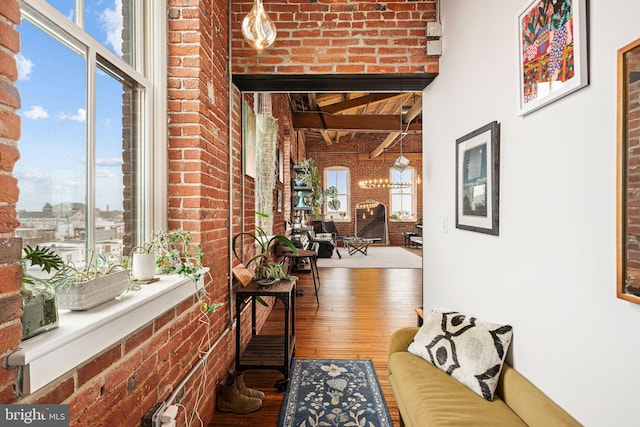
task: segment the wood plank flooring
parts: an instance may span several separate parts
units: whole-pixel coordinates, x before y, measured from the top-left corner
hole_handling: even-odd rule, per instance
[[[387,378],[387,345],[390,334],[398,328],[417,325],[415,310],[422,302],[422,269],[365,269],[321,268],[320,273],[321,284],[319,291],[320,308],[316,306],[313,283],[310,274],[299,274],[298,289],[304,289],[307,294],[296,299],[296,348],[295,357],[301,358],[372,359],[376,371],[395,426],[399,426],[399,417],[396,403]],[[243,426],[263,427],[277,426],[280,410],[284,395],[273,388],[276,381],[283,378],[281,372],[268,370],[247,370],[244,375],[247,386],[263,391],[266,395],[261,409],[253,413],[244,415],[215,412],[210,426],[222,427]],[[261,333],[279,333],[282,329],[282,304],[276,304]]]

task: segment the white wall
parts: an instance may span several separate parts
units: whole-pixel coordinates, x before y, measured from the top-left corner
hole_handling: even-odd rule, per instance
[[[590,85],[525,117],[517,117],[518,85],[517,16],[530,0],[442,0],[443,46],[439,75],[424,93],[424,305],[427,310],[437,306],[454,308],[486,320],[509,323],[515,330],[509,359],[515,367],[587,427],[640,425],[637,408],[640,391],[640,306],[616,298],[616,241],[615,237],[616,199],[616,50],[639,37],[640,2],[636,0],[592,0],[590,7]],[[455,139],[494,120],[501,122],[500,231],[499,237],[455,229]]]

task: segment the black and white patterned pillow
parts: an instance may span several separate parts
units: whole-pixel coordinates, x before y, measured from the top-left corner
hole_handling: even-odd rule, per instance
[[[512,326],[488,323],[452,310],[441,308],[435,308],[427,317],[407,350],[412,353],[423,358],[465,385],[488,401],[492,400],[497,386],[500,374],[512,336]]]

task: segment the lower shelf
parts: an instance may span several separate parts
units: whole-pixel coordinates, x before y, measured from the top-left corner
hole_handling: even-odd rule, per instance
[[[257,335],[252,337],[245,350],[240,357],[239,363],[241,368],[271,368],[276,369],[289,367],[284,365],[291,362],[292,357],[295,346],[295,336],[290,336],[288,356],[285,361],[284,335]]]

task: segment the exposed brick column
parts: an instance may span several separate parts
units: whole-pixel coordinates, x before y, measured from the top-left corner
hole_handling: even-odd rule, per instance
[[[19,193],[16,179],[13,175],[13,168],[19,157],[17,145],[20,135],[20,119],[16,112],[20,107],[20,97],[15,84],[18,74],[14,55],[19,52],[20,40],[16,27],[20,22],[20,9],[16,0],[4,0],[0,13],[0,355],[3,359],[20,344],[22,333],[20,318],[22,311],[22,299],[20,293],[21,271],[19,262],[22,244],[20,239],[12,236],[19,223],[16,217],[16,205]],[[16,401],[13,386],[17,377],[17,369],[5,369],[4,362],[0,368],[0,402],[8,403]]]

